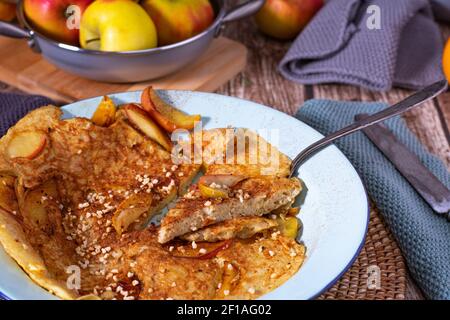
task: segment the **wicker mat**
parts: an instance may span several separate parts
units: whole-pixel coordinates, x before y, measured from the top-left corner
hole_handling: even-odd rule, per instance
[[[369,228],[364,247],[354,264],[334,286],[317,299],[363,299],[367,300],[380,299],[405,299],[406,283],[406,272],[405,263],[400,251],[391,233],[386,227],[381,215],[372,203],[371,207]]]

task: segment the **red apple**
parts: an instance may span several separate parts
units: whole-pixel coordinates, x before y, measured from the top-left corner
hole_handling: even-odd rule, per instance
[[[296,37],[299,33],[322,7],[324,3],[323,0],[267,0],[265,4],[256,15],[256,22],[261,31],[266,34],[275,38],[286,40]]]
[[[4,2],[6,1],[0,1],[0,21],[4,21],[9,22],[13,20],[15,18],[16,6],[14,3]]]
[[[214,22],[214,11],[212,6],[208,0],[143,0],[142,5],[152,19],[156,26],[158,35],[158,44],[163,46],[179,42],[194,36],[200,33],[209,27]]]
[[[54,40],[65,43],[78,46],[79,44],[79,22],[84,11],[93,0],[24,0],[24,10],[26,17],[36,30]]]

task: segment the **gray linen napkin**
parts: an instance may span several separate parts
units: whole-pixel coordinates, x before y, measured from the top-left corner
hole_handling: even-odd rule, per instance
[[[416,192],[406,180],[361,131],[340,139],[335,143],[350,160],[360,174],[372,199],[380,210],[400,246],[412,275],[428,298],[435,299],[450,299],[450,224],[445,218],[434,213],[428,205]],[[354,122],[354,115],[361,113],[376,113],[387,106],[379,103],[342,102],[323,100],[309,100],[297,112],[296,117],[326,135]],[[408,129],[401,118],[395,118],[384,122],[401,142],[405,144],[437,178],[450,188],[450,174],[442,162],[434,156],[427,152],[417,139]]]
[[[20,119],[32,110],[45,105],[54,104],[52,100],[42,96],[11,93],[0,93],[0,137],[6,134],[7,130],[12,126]]]
[[[433,11],[437,19],[448,22],[450,22],[450,1],[446,0],[431,0]]]
[[[357,85],[376,91],[386,91],[395,86],[411,89],[419,89],[443,78],[441,66],[442,47],[442,39],[440,31],[433,19],[429,0],[331,0],[315,17],[294,42],[290,49],[279,65],[280,72],[288,79],[304,84],[311,84],[335,82]],[[367,20],[373,14],[367,14],[367,8],[372,5],[380,7],[381,29],[368,29]]]

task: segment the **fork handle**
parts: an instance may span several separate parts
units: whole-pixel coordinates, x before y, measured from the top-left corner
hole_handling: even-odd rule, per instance
[[[447,89],[448,84],[446,80],[441,80],[408,97],[407,98],[392,106],[361,120],[357,121],[352,124],[337,131],[325,137],[309,146],[297,155],[292,162],[291,166],[290,177],[295,175],[300,165],[304,163],[309,157],[325,147],[337,139],[343,137],[360,130],[410,110],[435,97]]]

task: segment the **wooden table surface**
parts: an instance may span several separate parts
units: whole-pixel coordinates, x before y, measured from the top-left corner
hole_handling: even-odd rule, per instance
[[[245,70],[234,79],[219,89],[219,93],[251,100],[270,106],[292,115],[306,100],[313,98],[323,98],[339,100],[372,101],[380,101],[392,104],[402,99],[411,92],[404,90],[397,89],[384,93],[377,93],[356,87],[344,85],[324,85],[304,86],[288,81],[281,77],[277,71],[277,65],[289,47],[290,43],[273,40],[261,35],[251,19],[229,25],[224,32],[226,36],[240,41],[248,47],[249,51],[248,65]],[[450,120],[450,91],[422,107],[407,113],[404,117],[409,127],[418,137],[428,150],[443,160],[450,169],[450,136],[449,132]],[[406,299],[423,299],[423,295],[410,277],[408,277]],[[14,92],[16,89],[0,83],[0,91]],[[450,34],[450,28],[443,26],[442,30],[445,40]]]

